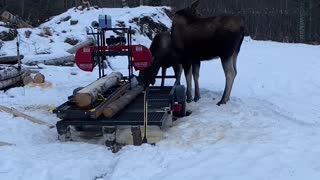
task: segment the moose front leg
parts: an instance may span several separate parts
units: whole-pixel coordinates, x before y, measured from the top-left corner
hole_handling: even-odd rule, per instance
[[[191,92],[192,88],[192,71],[191,64],[184,64],[183,67],[186,79],[187,89],[186,95],[187,97],[186,101],[189,103],[192,101],[192,96]]]
[[[195,87],[195,94],[194,101],[197,102],[200,98],[199,80],[200,68],[200,61],[198,62],[196,62],[192,64],[192,68],[193,76]]]

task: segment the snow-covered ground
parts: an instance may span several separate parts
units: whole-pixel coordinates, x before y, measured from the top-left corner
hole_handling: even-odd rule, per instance
[[[143,179],[172,179],[239,180],[274,179],[278,180],[289,179],[299,180],[303,179],[316,180],[320,179],[320,77],[319,73],[320,65],[320,46],[315,46],[300,44],[289,44],[266,41],[254,41],[247,37],[244,41],[238,60],[238,74],[236,78],[230,102],[226,105],[220,107],[215,105],[221,97],[224,87],[224,76],[219,60],[210,61],[202,63],[200,81],[202,99],[197,103],[188,104],[188,108],[194,112],[190,115],[175,122],[174,127],[164,132],[164,137],[155,146],[145,145],[140,147],[126,146],[118,154],[113,154],[102,145],[85,142],[72,142],[62,143],[57,140],[57,130],[34,124],[0,111],[0,141],[15,144],[11,146],[0,146],[0,179],[7,180],[23,179],[42,180],[46,179],[83,180],[101,179],[108,180],[135,179],[139,180]],[[46,75],[47,84],[40,86],[31,85],[23,88],[13,88],[6,92],[0,91],[0,104],[16,108],[33,116],[53,124],[59,120],[49,110],[65,101],[74,88],[90,83],[97,78],[97,73],[86,73],[81,71],[76,67],[60,67],[44,66],[42,73]],[[105,13],[112,12],[117,15],[112,18],[128,19],[124,12],[134,14],[154,12],[154,8],[142,7],[134,9],[104,9]],[[70,15],[74,18],[83,14],[70,10],[42,26],[45,26],[66,15]],[[52,50],[65,53],[68,47],[61,42],[51,46]],[[13,42],[4,44],[4,49],[8,54],[14,53]],[[142,36],[137,36],[137,42],[148,44],[149,40]],[[116,67],[125,69],[126,65],[119,60],[113,62]],[[45,43],[40,40],[32,39],[38,43]],[[30,57],[36,57],[31,50]],[[78,26],[88,26],[89,22]],[[21,49],[28,55],[26,48]],[[38,44],[42,48],[48,47]],[[74,34],[78,37],[82,34]],[[54,52],[52,56],[59,54]]]

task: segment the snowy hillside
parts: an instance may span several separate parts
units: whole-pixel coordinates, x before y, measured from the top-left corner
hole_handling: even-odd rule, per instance
[[[162,139],[155,146],[145,145],[140,147],[126,146],[118,154],[113,154],[100,143],[84,141],[62,143],[57,140],[56,129],[49,129],[45,126],[37,125],[0,111],[0,141],[13,144],[0,146],[0,179],[9,180],[54,180],[58,179],[69,180],[134,180],[160,180],[177,179],[192,180],[196,179],[209,180],[255,180],[260,179],[285,180],[318,180],[320,176],[320,73],[320,46],[281,43],[266,41],[255,41],[246,36],[238,60],[238,73],[231,96],[231,101],[226,105],[220,107],[215,105],[221,97],[224,87],[224,75],[219,60],[204,62],[201,67],[200,84],[202,99],[197,103],[190,103],[187,108],[193,111],[191,115],[175,122],[174,127],[164,132]],[[87,73],[81,71],[76,67],[57,67],[40,65],[45,68],[40,71],[46,75],[47,84],[40,86],[31,85],[23,88],[14,88],[4,92],[0,90],[0,105],[12,107],[50,123],[54,124],[59,120],[49,110],[65,101],[74,88],[90,83],[97,78],[97,72]],[[85,29],[98,14],[111,14],[114,22],[119,19],[127,24],[134,15],[158,13],[153,17],[170,27],[170,21],[159,8],[142,7],[130,9],[104,9],[76,12],[72,9],[65,13],[54,18],[40,27],[49,27],[57,31],[49,38],[36,36],[42,29],[34,29],[30,39],[22,38],[22,52],[31,58],[37,58],[34,46],[29,45],[35,42],[38,51],[49,49],[52,53],[45,56],[61,56],[70,46],[63,43],[66,37],[76,37],[81,40],[86,39]],[[66,22],[57,23],[66,15],[80,21],[77,25],[71,26]],[[8,54],[15,54],[14,41],[5,44],[3,50]],[[136,42],[149,45],[150,41],[146,36],[135,35]],[[127,66],[120,60],[111,62],[120,70]],[[54,43],[49,43],[49,39],[53,39]],[[68,33],[61,33],[64,29]]]
[[[64,42],[68,38],[77,40],[80,42],[85,40],[88,38],[87,31],[91,31],[90,27],[92,21],[98,21],[98,16],[107,14],[112,16],[112,24],[114,27],[124,25],[127,27],[131,26],[136,31],[136,35],[133,39],[134,43],[146,45],[150,45],[150,40],[148,37],[139,35],[141,32],[141,27],[134,20],[134,18],[141,18],[148,15],[154,22],[163,24],[168,27],[172,26],[170,20],[166,15],[164,9],[168,7],[139,7],[134,9],[124,8],[102,8],[98,9],[92,8],[89,10],[84,10],[70,9],[66,12],[53,18],[49,21],[34,29],[19,29],[21,48],[21,54],[25,55],[24,61],[34,61],[38,59],[42,59],[49,56],[52,57],[61,57],[69,54],[65,51],[73,46]],[[6,55],[16,55],[16,41],[12,41],[10,42],[6,42],[2,50],[8,54]],[[30,38],[25,35],[27,31],[31,31]],[[71,25],[71,21],[78,22],[74,25]]]

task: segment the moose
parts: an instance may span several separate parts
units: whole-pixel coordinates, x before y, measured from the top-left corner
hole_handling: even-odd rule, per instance
[[[192,76],[193,76],[195,87],[195,94],[194,101],[196,102],[200,99],[199,82],[200,67],[201,61],[209,60],[217,58],[221,59],[223,69],[225,74],[226,82],[222,98],[217,104],[219,106],[226,103],[229,99],[234,80],[237,73],[237,68],[236,66],[238,53],[240,52],[241,45],[244,38],[244,27],[242,18],[237,16],[226,16],[200,17],[196,10],[200,0],[197,0],[189,6],[174,13],[170,38],[168,33],[157,35],[154,39],[150,48],[154,58],[151,66],[141,73],[143,82],[145,86],[155,83],[155,78],[161,66],[163,71],[168,67],[173,66],[177,78],[176,82],[180,82],[181,66],[178,66],[178,64],[182,65],[185,74],[187,87],[187,102],[192,102],[192,97],[191,93],[192,85]]]
[[[172,67],[173,68],[176,80],[175,84],[179,85],[182,71],[182,67],[177,59],[178,58],[175,53],[173,49],[171,40],[171,36],[169,32],[161,32],[155,36],[149,48],[152,55],[152,61],[151,66],[150,66],[143,70],[139,72],[139,78],[141,82],[145,87],[150,85],[150,84],[154,85],[156,80],[156,77],[161,66],[162,72],[162,79],[161,86],[165,85],[164,84],[164,78],[166,75],[166,69],[170,67]]]
[[[171,32],[171,39],[173,47],[179,62],[182,66],[185,74],[187,86],[187,102],[192,102],[192,97],[191,93],[192,85],[192,74],[194,79],[195,89],[195,94],[194,101],[198,101],[200,98],[199,85],[199,81],[200,61],[209,60],[220,57],[226,80],[225,88],[221,99],[216,105],[226,104],[229,99],[234,80],[237,73],[237,69],[236,65],[237,61],[237,57],[244,37],[244,27],[242,18],[237,16],[224,16],[204,17],[200,17],[196,10],[200,0],[197,0],[188,7],[175,12],[172,23]]]

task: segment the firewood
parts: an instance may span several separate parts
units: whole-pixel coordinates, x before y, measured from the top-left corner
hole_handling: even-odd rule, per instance
[[[30,75],[23,78],[23,84],[25,85],[29,84],[33,82],[33,79]]]
[[[105,107],[103,112],[104,116],[110,118],[112,117],[120,111],[127,105],[132,101],[143,91],[143,87],[141,86],[137,86],[126,93],[121,97],[115,101],[111,103],[106,107]]]
[[[88,106],[97,100],[98,96],[98,94],[102,94],[108,90],[111,87],[119,83],[123,76],[122,75],[120,72],[114,72],[109,75],[101,78],[94,82],[90,84],[76,93],[75,98],[76,104],[80,107],[84,107]]]
[[[41,84],[39,83],[44,83],[45,81],[45,76],[42,74],[41,73],[37,73],[34,77],[33,79],[34,83]]]
[[[14,108],[9,108],[5,106],[1,105],[0,106],[0,110],[5,112],[8,113],[9,113],[15,116],[24,118],[24,119],[29,121],[33,123],[35,123],[41,125],[45,125],[49,127],[49,128],[53,128],[54,126],[51,124],[35,118],[24,113],[20,112]]]
[[[77,50],[83,47],[88,46],[95,44],[95,42],[93,38],[90,38],[85,41],[80,43],[79,43],[73,47],[67,50],[68,53],[73,54],[77,52]]]
[[[6,66],[8,65],[1,66],[0,64],[0,81],[6,80],[19,76],[19,74],[23,73],[27,71],[27,70],[28,69],[22,68],[20,72],[16,66]]]
[[[0,64],[11,64],[13,65],[18,63],[18,56],[3,56],[1,57],[0,58]],[[20,55],[20,59],[22,59],[25,57],[22,55]]]
[[[19,73],[14,77],[8,78],[10,79],[0,80],[0,90],[3,89],[4,89],[10,86],[13,86],[18,83],[22,81],[24,77],[29,76],[30,74],[30,72],[26,69],[22,69],[20,75]]]

